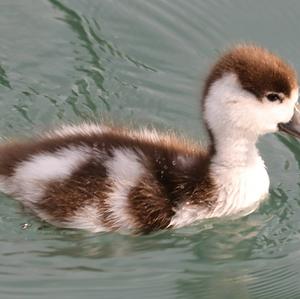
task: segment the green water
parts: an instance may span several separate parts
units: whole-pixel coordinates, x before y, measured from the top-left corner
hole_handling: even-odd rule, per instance
[[[250,40],[264,45],[285,57],[300,71],[299,49],[300,45],[299,31],[300,2],[295,0],[280,1],[212,0],[208,1],[192,0],[60,0],[0,0],[0,135],[5,136],[29,135],[60,123],[107,118],[135,126],[150,126],[165,130],[171,129],[200,140],[205,132],[199,124],[198,94],[209,65],[223,48],[232,42]],[[142,237],[113,234],[92,234],[84,232],[58,229],[45,225],[19,208],[18,204],[1,194],[0,207],[0,299],[64,298],[144,298],[233,298],[300,299],[300,144],[292,138],[277,135],[263,137],[259,146],[269,170],[271,181],[271,196],[258,211],[243,219],[210,221],[203,224],[175,231],[162,232]]]

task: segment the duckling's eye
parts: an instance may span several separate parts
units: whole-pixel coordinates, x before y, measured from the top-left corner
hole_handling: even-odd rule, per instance
[[[280,96],[276,93],[268,93],[270,94],[266,94],[268,95],[266,96],[269,101],[273,102],[279,100],[277,101],[281,101],[281,100]]]

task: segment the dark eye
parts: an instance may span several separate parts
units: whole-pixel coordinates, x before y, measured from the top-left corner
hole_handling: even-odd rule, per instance
[[[266,96],[269,101],[273,102],[278,100],[281,101],[281,100],[280,96],[276,93],[270,93]]]

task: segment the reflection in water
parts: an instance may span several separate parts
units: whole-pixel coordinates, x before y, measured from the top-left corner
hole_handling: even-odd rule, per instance
[[[76,277],[76,273],[81,273],[86,277],[95,277],[96,281],[102,285],[102,279],[120,279],[127,284],[133,279],[137,281],[130,289],[137,294],[141,288],[145,290],[150,282],[148,296],[155,294],[155,288],[159,287],[167,292],[174,292],[173,286],[175,282],[176,298],[253,298],[263,295],[267,298],[290,298],[300,292],[300,287],[297,282],[300,274],[297,264],[300,260],[300,251],[294,251],[293,256],[282,256],[278,259],[264,257],[265,251],[264,245],[260,247],[259,235],[260,228],[266,225],[265,220],[258,217],[247,217],[242,220],[229,220],[225,223],[212,221],[175,231],[166,231],[147,236],[131,236],[115,234],[90,234],[83,232],[56,229],[47,225],[34,236],[36,246],[42,249],[28,252],[39,260],[45,262],[49,259],[55,261],[51,269],[63,273],[68,273],[69,277]],[[4,255],[8,258],[11,256],[14,260],[25,253],[20,251]],[[41,246],[46,240],[40,240],[41,236],[49,234],[51,239],[47,246]],[[47,275],[48,269],[44,269],[42,276]],[[74,259],[71,265],[67,263],[69,259]],[[112,283],[110,291],[116,290]],[[162,278],[164,287],[159,284]]]
[[[260,260],[253,260],[247,263],[226,263],[212,267],[208,266],[200,269],[200,264],[198,270],[187,272],[184,279],[178,279],[177,284],[178,293],[184,298],[199,298],[199,293],[202,298],[237,298],[235,299],[246,298],[297,298],[300,291],[299,281],[300,271],[295,263],[299,262],[300,256],[298,252],[297,256],[293,256],[294,262],[290,262],[290,258],[286,258],[275,260],[268,260],[267,262]]]
[[[194,233],[193,238],[198,239],[191,243],[198,245],[193,246],[194,258],[190,262],[195,264],[185,269],[184,274],[176,283],[178,292],[182,298],[206,298],[296,298],[300,292],[299,277],[300,279],[300,270],[297,265],[300,260],[300,252],[298,247],[293,249],[293,257],[285,253],[284,244],[290,241],[286,234],[286,240],[282,240],[285,231],[279,232],[266,233],[270,228],[275,226],[271,219],[255,219],[255,217],[246,217],[247,222],[241,221],[235,221],[226,225],[215,225],[213,229],[202,232],[201,236]],[[201,259],[202,263],[198,263]],[[282,223],[280,227],[282,230]]]
[[[53,273],[53,279],[58,276],[67,275],[68,279],[76,279],[77,275],[82,275],[86,282],[90,277],[101,290],[107,283],[106,292],[113,294],[117,289],[111,280],[125,283],[119,287],[126,293],[125,285],[131,284],[131,294],[138,296],[141,290],[147,291],[147,297],[158,296],[163,292],[172,293],[173,298],[255,298],[263,294],[267,298],[294,298],[289,296],[300,293],[298,282],[300,271],[297,265],[300,261],[300,251],[294,249],[292,255],[287,255],[282,252],[276,258],[266,251],[272,245],[273,250],[278,249],[278,243],[269,244],[279,236],[271,234],[262,237],[262,232],[271,228],[270,219],[262,217],[257,213],[242,219],[222,221],[211,220],[189,227],[178,230],[163,231],[158,233],[146,236],[133,236],[110,233],[92,234],[80,231],[56,229],[49,225],[41,226],[33,225],[21,232],[26,234],[22,245],[16,251],[5,251],[5,246],[2,240],[0,254],[6,259],[1,262],[6,274],[0,273],[0,278],[9,274],[15,276],[19,269],[13,266],[12,261],[25,260],[34,256],[36,265],[32,265],[41,278],[50,280],[49,273]],[[25,223],[32,223],[29,219]],[[8,268],[5,263],[11,264]]]

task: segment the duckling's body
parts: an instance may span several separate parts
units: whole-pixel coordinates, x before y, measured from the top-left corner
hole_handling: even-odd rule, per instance
[[[200,197],[196,196],[203,183],[207,170],[209,153],[171,136],[159,136],[155,131],[132,132],[125,130],[89,125],[74,127],[67,127],[32,141],[14,142],[3,145],[0,149],[0,188],[7,193],[11,194],[32,210],[43,219],[58,226],[67,227],[83,228],[93,231],[118,230],[136,230],[145,232],[169,226],[176,209],[187,199],[204,208],[209,207],[215,199],[214,196],[208,197],[201,193]]]
[[[86,229],[94,232],[114,230],[147,232],[168,227],[178,227],[189,224],[199,219],[252,211],[267,192],[268,188],[268,179],[262,160],[257,156],[253,157],[250,164],[229,168],[217,164],[209,169],[211,153],[174,136],[160,136],[154,131],[131,132],[126,130],[89,125],[74,127],[66,127],[45,136],[23,142],[13,142],[3,145],[0,149],[0,188],[5,192],[12,195],[41,218],[57,226]],[[264,178],[263,185],[260,177]],[[264,188],[257,188],[261,184]],[[243,188],[238,187],[242,184]]]
[[[274,55],[262,49],[251,46],[243,46],[232,50],[217,63],[207,80],[204,90],[204,100],[203,107],[205,123],[210,137],[210,145],[205,149],[172,135],[160,135],[154,131],[145,131],[135,132],[124,129],[94,125],[86,125],[65,127],[30,140],[8,142],[0,146],[0,190],[11,195],[42,219],[59,227],[86,229],[93,232],[106,231],[132,231],[145,233],[163,228],[180,227],[201,219],[239,214],[244,215],[255,210],[268,193],[269,179],[264,163],[256,149],[256,141],[261,134],[278,131],[278,124],[286,123],[292,118],[295,104],[298,97],[298,87],[294,71]],[[270,77],[267,88],[260,82]],[[250,70],[253,63],[259,70]],[[281,97],[277,103],[274,94]],[[253,71],[246,77],[247,70]],[[258,78],[265,71],[264,77]],[[237,63],[238,67],[229,65]]]

